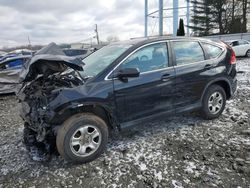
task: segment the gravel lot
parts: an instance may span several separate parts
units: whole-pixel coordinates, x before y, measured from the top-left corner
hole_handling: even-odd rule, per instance
[[[60,156],[52,156],[51,161],[44,163],[32,161],[29,157],[22,141],[22,135],[23,123],[18,114],[18,104],[15,96],[0,96],[0,187],[96,187],[171,187],[175,188],[190,187],[250,187],[250,71],[250,59],[242,59],[237,61],[239,86],[235,98],[229,101],[223,114],[219,119],[208,121],[203,120],[194,114],[166,118],[143,125],[139,125],[129,130],[125,130],[117,137],[112,139],[105,154],[98,159],[88,164],[78,165],[67,164]]]

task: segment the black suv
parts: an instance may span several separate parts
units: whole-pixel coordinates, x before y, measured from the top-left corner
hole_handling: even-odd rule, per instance
[[[58,151],[66,160],[74,162],[88,162],[97,158],[105,149],[108,139],[109,132],[113,129],[120,129],[124,127],[167,114],[175,114],[188,111],[199,110],[205,119],[217,118],[223,112],[226,102],[235,93],[237,84],[236,75],[236,61],[235,54],[229,46],[221,42],[216,42],[199,38],[164,38],[130,40],[123,42],[119,42],[106,46],[85,58],[82,66],[77,60],[62,56],[58,48],[56,53],[55,46],[51,45],[37,53],[25,67],[21,75],[23,87],[19,94],[22,105],[21,116],[25,120],[24,140],[28,148],[33,145],[39,146],[43,145],[47,153],[52,149],[56,147]]]

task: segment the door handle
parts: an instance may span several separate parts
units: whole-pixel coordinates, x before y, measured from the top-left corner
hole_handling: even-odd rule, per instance
[[[171,76],[171,74],[166,74],[162,76],[162,81],[164,81],[164,82],[169,80],[169,79]]]
[[[211,64],[206,64],[204,68],[207,69],[209,69],[213,67]]]

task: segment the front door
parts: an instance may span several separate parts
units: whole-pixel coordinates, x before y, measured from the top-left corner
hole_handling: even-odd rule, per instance
[[[135,78],[128,78],[127,82],[122,81],[118,79],[113,79],[114,85],[114,91],[117,108],[117,115],[119,119],[120,123],[122,123],[147,117],[153,115],[159,114],[163,112],[174,112],[173,103],[174,88],[175,73],[174,69],[171,65],[168,54],[167,45],[166,43],[156,43],[143,47],[136,51],[122,62],[115,72],[125,68],[137,68],[140,72],[140,76]]]

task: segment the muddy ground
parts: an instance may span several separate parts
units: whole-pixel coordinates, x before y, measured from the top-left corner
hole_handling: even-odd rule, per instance
[[[90,163],[81,165],[75,165],[67,164],[60,156],[52,156],[51,161],[45,163],[35,162],[30,159],[22,141],[22,135],[23,123],[18,114],[18,106],[15,96],[0,96],[0,187],[96,187],[171,187],[175,188],[190,187],[250,187],[250,71],[250,59],[242,59],[237,62],[240,74],[238,74],[239,86],[235,98],[229,101],[223,114],[218,120],[206,121],[194,114],[172,117],[167,117],[123,131],[118,137],[110,140],[106,153],[96,160]]]

